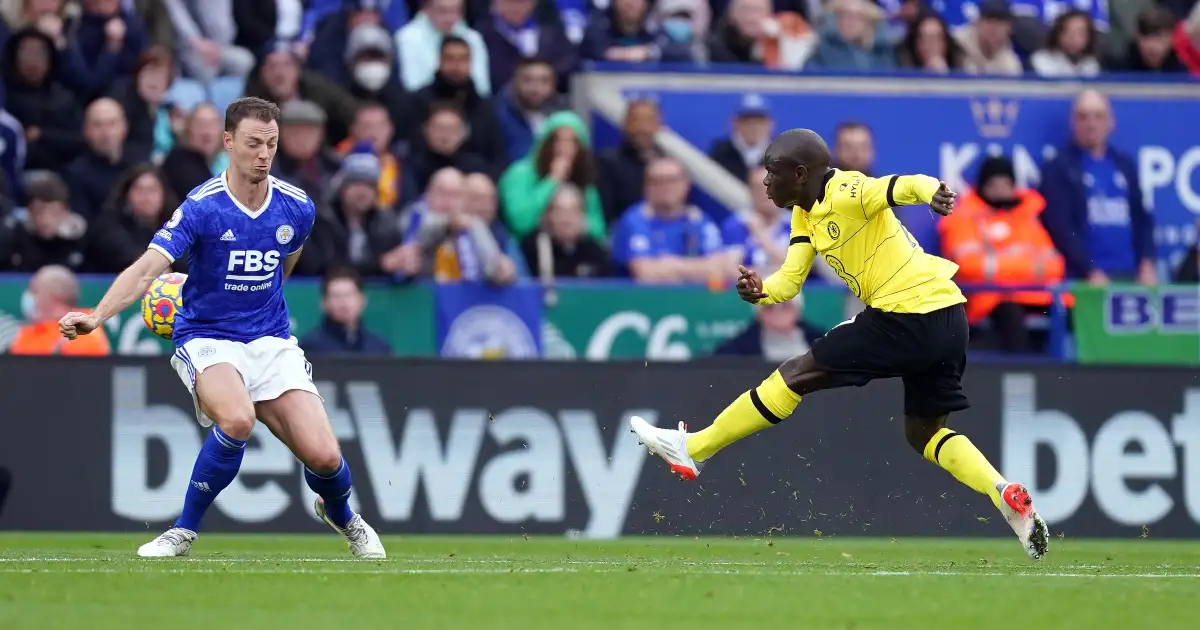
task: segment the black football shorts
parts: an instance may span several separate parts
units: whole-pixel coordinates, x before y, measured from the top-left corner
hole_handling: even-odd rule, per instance
[[[932,418],[969,408],[969,403],[962,390],[961,379],[965,369],[968,340],[968,323],[963,303],[924,314],[891,313],[868,307],[852,319],[837,326],[815,343],[812,352],[817,364],[828,376],[827,387],[863,386],[872,380],[899,377],[903,379],[905,390],[905,415]]]

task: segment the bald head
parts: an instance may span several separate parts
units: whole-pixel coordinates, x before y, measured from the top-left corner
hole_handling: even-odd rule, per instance
[[[490,177],[481,173],[473,173],[465,177],[466,208],[469,213],[479,218],[485,222],[490,223],[496,218],[497,210],[497,190]]]
[[[808,167],[809,171],[829,166],[831,159],[830,150],[820,135],[809,129],[793,129],[784,132],[777,137],[768,148],[765,159],[769,161],[772,158],[788,160],[795,165]]]
[[[468,192],[473,193],[478,193],[495,192],[495,187],[490,177],[481,173],[473,173],[465,176],[465,186]]]
[[[114,160],[118,159],[122,154],[127,132],[127,124],[123,108],[114,100],[110,98],[100,98],[90,104],[86,111],[84,129],[84,135],[87,143],[95,152]]]
[[[444,190],[450,188],[463,188],[465,180],[463,173],[457,169],[451,167],[447,167],[436,171],[430,180],[429,185],[431,189],[435,188]]]
[[[1111,104],[1105,95],[1093,89],[1088,89],[1080,93],[1076,98],[1073,105],[1071,125],[1076,145],[1081,149],[1100,156],[1107,150],[1108,140],[1114,126]]]
[[[798,205],[810,210],[821,190],[825,174],[828,172],[831,159],[830,151],[824,140],[814,131],[807,129],[792,129],[782,133],[771,143],[764,156],[764,165],[768,171],[765,181],[768,196],[777,207],[784,208]]]
[[[39,321],[54,321],[59,319],[79,303],[79,285],[75,274],[65,266],[57,265],[50,265],[40,268],[31,278],[29,290],[36,303],[36,316]]]
[[[431,209],[436,212],[452,215],[456,215],[463,210],[465,194],[465,178],[462,172],[454,168],[448,167],[436,171],[430,179],[426,194],[426,199]]]

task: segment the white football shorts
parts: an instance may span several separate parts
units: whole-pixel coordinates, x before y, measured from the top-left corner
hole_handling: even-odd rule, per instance
[[[195,391],[196,377],[209,367],[222,363],[229,363],[237,369],[253,402],[273,400],[289,390],[301,390],[311,392],[320,396],[312,379],[311,366],[295,338],[263,337],[247,343],[225,340],[194,338],[177,348],[170,363],[192,395],[197,420],[204,428],[214,424],[201,410]]]

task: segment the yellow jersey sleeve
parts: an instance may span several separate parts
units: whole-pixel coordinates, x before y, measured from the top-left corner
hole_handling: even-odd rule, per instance
[[[799,210],[793,210],[793,214],[789,245],[784,263],[779,270],[773,273],[763,281],[763,291],[768,297],[759,300],[757,304],[777,304],[791,300],[798,294],[812,266],[815,255],[815,250],[812,244],[810,227],[804,212]]]
[[[935,178],[924,175],[913,175],[909,176],[893,175],[888,177],[878,178],[867,178],[861,196],[861,203],[868,220],[883,210],[900,206],[929,203],[940,186],[940,181]]]

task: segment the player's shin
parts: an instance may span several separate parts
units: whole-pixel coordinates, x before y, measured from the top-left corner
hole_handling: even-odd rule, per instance
[[[353,519],[354,514],[349,505],[349,501],[351,493],[352,479],[350,468],[343,458],[336,470],[319,473],[313,471],[306,466],[304,470],[304,477],[309,487],[323,500],[328,517],[337,526],[343,528]]]
[[[205,513],[218,494],[230,484],[237,474],[244,455],[246,442],[228,436],[216,425],[207,437],[195,462],[189,486],[185,495],[184,507],[174,527],[196,532]]]
[[[960,482],[977,491],[990,497],[998,509],[1001,503],[1000,489],[1006,481],[967,437],[945,427],[936,431],[924,446],[923,455],[926,459],[942,467]]]
[[[741,395],[721,413],[709,427],[688,436],[687,445],[688,455],[697,462],[707,460],[725,446],[775,424],[790,416],[800,402],[801,396],[789,389],[779,372],[775,371],[757,387]]]

